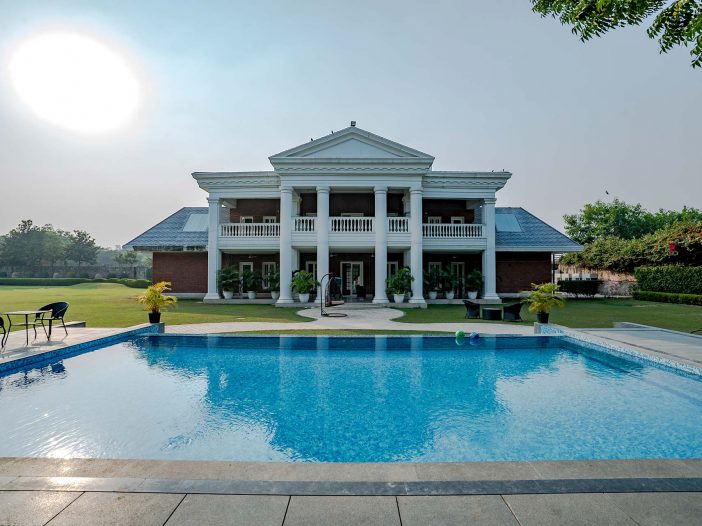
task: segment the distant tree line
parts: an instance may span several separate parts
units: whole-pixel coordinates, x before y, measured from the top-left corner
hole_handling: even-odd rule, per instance
[[[561,264],[578,266],[590,269],[630,273],[637,267],[648,265],[702,265],[702,213],[699,209],[685,207],[679,211],[661,209],[656,212],[647,211],[639,204],[632,204],[616,199],[611,202],[598,201],[585,205],[579,213],[564,216],[566,234],[584,246],[583,252],[567,254],[561,260]]]
[[[72,266],[81,267],[92,265],[99,265],[103,266],[116,265],[133,267],[145,264],[143,256],[133,251],[111,251],[99,247],[91,234],[83,230],[67,231],[55,228],[49,224],[38,226],[31,220],[22,220],[18,225],[0,238],[0,267],[10,268],[10,272],[25,275],[36,275],[43,274],[50,278],[56,269]]]

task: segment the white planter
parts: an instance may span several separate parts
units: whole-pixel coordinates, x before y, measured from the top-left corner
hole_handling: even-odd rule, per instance
[[[433,300],[437,299],[438,292],[436,291],[429,291],[429,299]]]
[[[224,299],[232,299],[234,295],[234,292],[232,291],[224,291],[222,292]]]
[[[277,301],[280,295],[279,291],[271,291],[271,296],[274,301]]]
[[[252,300],[256,299],[256,291],[247,291],[248,299]]]
[[[451,291],[447,291],[445,294],[445,298],[448,300],[453,300],[455,295],[453,290]]]
[[[405,298],[405,295],[403,294],[393,294],[393,298],[394,302],[399,304],[404,302]]]
[[[469,291],[468,294],[468,298],[472,300],[477,299],[478,291]]]
[[[299,301],[302,303],[308,303],[310,298],[310,294],[308,293],[300,293],[299,296]]]

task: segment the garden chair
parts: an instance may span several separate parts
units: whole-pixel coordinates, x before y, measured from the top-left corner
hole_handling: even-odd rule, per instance
[[[503,307],[503,321],[522,321],[520,314],[521,309],[523,305],[523,302],[520,302],[508,305]]]
[[[467,300],[463,300],[466,310],[465,318],[480,318],[481,313],[480,312],[480,304]]]
[[[38,310],[52,311],[49,313],[37,314],[35,322],[41,324],[46,334],[50,338],[52,331],[52,325],[54,321],[60,321],[67,336],[68,334],[64,319],[65,314],[69,306],[68,302],[55,302],[57,303],[48,304]],[[48,321],[49,325],[48,333],[46,332],[45,321]]]

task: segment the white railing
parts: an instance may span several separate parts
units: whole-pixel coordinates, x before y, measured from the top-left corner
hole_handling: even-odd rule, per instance
[[[312,233],[316,231],[316,217],[293,217],[293,231],[295,232]]]
[[[220,224],[220,237],[279,237],[280,233],[280,223],[226,223],[224,224]]]
[[[387,217],[387,233],[409,233],[409,218],[403,217]]]
[[[339,233],[369,233],[374,232],[374,217],[330,217],[330,232]]]
[[[479,224],[423,224],[423,236],[429,238],[479,238],[483,237],[483,225]]]

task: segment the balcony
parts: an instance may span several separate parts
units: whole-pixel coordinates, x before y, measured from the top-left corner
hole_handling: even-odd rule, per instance
[[[431,223],[429,224],[423,224],[423,238],[483,238],[483,224],[447,224]]]
[[[224,224],[220,224],[220,237],[224,238],[255,237],[279,237],[280,233],[280,223],[226,223]]]

